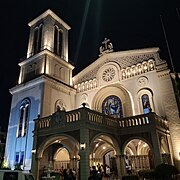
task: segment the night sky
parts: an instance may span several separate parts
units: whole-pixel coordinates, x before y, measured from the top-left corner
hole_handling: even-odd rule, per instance
[[[170,69],[172,70],[166,42],[164,36],[160,19],[161,14],[174,66],[176,72],[180,72],[180,67],[179,63],[180,59],[180,15],[180,0],[25,0],[21,2],[13,0],[1,1],[0,5],[1,25],[0,29],[1,37],[1,52],[0,56],[1,68],[0,75],[1,79],[0,108],[0,126],[6,129],[8,124],[11,99],[11,95],[8,90],[18,83],[19,69],[19,65],[20,59],[26,56],[29,33],[28,23],[35,18],[48,9],[50,9],[71,27],[69,34],[69,58],[76,66],[74,73],[75,74],[98,58],[99,48],[105,37],[109,38],[113,45],[115,51],[119,51],[144,48],[153,47],[159,47],[161,51],[160,54],[161,58],[167,60]]]

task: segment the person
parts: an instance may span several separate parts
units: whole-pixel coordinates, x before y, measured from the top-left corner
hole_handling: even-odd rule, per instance
[[[110,168],[107,164],[106,166],[106,178],[107,176],[109,180],[110,174]]]
[[[64,180],[68,180],[68,176],[67,169],[64,169],[63,172],[63,176]]]
[[[69,169],[68,180],[75,180],[76,178],[75,174],[74,174],[72,169]]]
[[[127,170],[128,174],[128,175],[132,175],[132,170],[131,165],[129,165]]]
[[[77,174],[75,168],[72,169],[73,175],[73,180],[76,180],[76,176]]]
[[[90,171],[90,177],[89,175],[88,180],[99,180],[98,173],[97,169],[96,171],[96,166],[92,166],[92,167]]]

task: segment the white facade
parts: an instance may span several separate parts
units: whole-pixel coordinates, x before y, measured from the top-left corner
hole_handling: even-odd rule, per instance
[[[177,167],[180,168],[180,135],[176,132],[180,132],[180,125],[179,112],[173,87],[172,80],[166,61],[159,58],[159,48],[150,48],[117,52],[113,52],[112,44],[107,44],[107,47],[101,47],[100,55],[98,59],[72,78],[72,71],[74,67],[68,62],[68,31],[70,27],[53,13],[52,11],[48,10],[36,19],[29,23],[30,31],[29,44],[27,54],[27,59],[19,63],[20,68],[19,84],[11,89],[12,99],[6,147],[5,159],[12,169],[16,163],[21,163],[23,169],[31,170],[31,164],[33,140],[34,120],[38,115],[41,117],[49,116],[59,108],[66,111],[77,109],[84,103],[91,109],[99,112],[103,111],[103,104],[105,99],[111,96],[115,96],[120,99],[122,106],[121,116],[124,118],[145,113],[145,107],[143,107],[142,96],[146,94],[149,99],[149,108],[159,116],[165,117],[168,121],[172,143],[173,160]],[[30,104],[27,115],[23,110],[24,115],[21,120],[21,103],[27,98]],[[61,37],[62,46],[58,47],[58,51],[55,50],[59,43],[55,43],[55,36]],[[34,45],[35,40],[40,43]],[[22,154],[23,162],[20,162]],[[26,131],[25,135],[22,131]],[[36,35],[36,28],[38,30]],[[21,135],[18,134],[20,130]],[[59,51],[61,48],[61,54]]]

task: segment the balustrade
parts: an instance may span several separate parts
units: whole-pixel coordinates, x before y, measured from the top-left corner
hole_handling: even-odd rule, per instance
[[[138,126],[152,125],[156,125],[157,126],[165,129],[168,130],[168,126],[167,121],[163,118],[158,116],[154,113],[151,113],[129,117],[118,119],[120,118],[114,118],[95,111],[85,108],[86,109],[82,108],[76,110],[65,112],[65,116],[60,116],[61,112],[58,114],[54,113],[53,115],[43,118],[41,118],[36,121],[37,125],[36,125],[38,129],[42,129],[54,127],[55,126],[53,122],[54,117],[56,114],[56,120],[58,120],[55,124],[63,122],[63,123],[67,125],[70,123],[75,123],[81,121],[89,121],[92,123],[96,123],[105,126],[113,127],[118,128],[126,128]]]

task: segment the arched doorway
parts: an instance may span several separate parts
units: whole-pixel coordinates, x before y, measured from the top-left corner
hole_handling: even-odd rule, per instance
[[[99,135],[95,137],[91,144],[90,162],[90,167],[96,167],[97,171],[99,168],[106,174],[107,168],[110,168],[111,173],[115,174],[117,176],[119,167],[118,169],[116,161],[116,156],[119,152],[119,149],[116,147],[118,147],[114,139],[107,135],[106,135],[102,134],[104,135]]]
[[[78,169],[78,165],[79,159],[80,159],[78,154],[79,150],[79,143],[72,137],[67,135],[64,135],[60,136],[55,136],[47,138],[41,145],[39,149],[38,154],[40,160],[39,165],[39,177],[46,176],[47,168],[49,171],[49,169],[53,172],[59,173],[61,174],[64,169],[73,169],[77,171]]]
[[[152,169],[153,167],[153,158],[150,146],[149,147],[148,143],[143,140],[139,139],[131,139],[126,145],[124,149],[125,158],[126,168],[127,172],[130,168],[132,172],[138,172],[139,170],[146,169]]]
[[[69,169],[70,167],[70,157],[69,153],[67,149],[63,147],[60,147],[55,154],[53,159],[54,161],[54,170],[58,172],[64,169],[65,167],[65,169]]]

